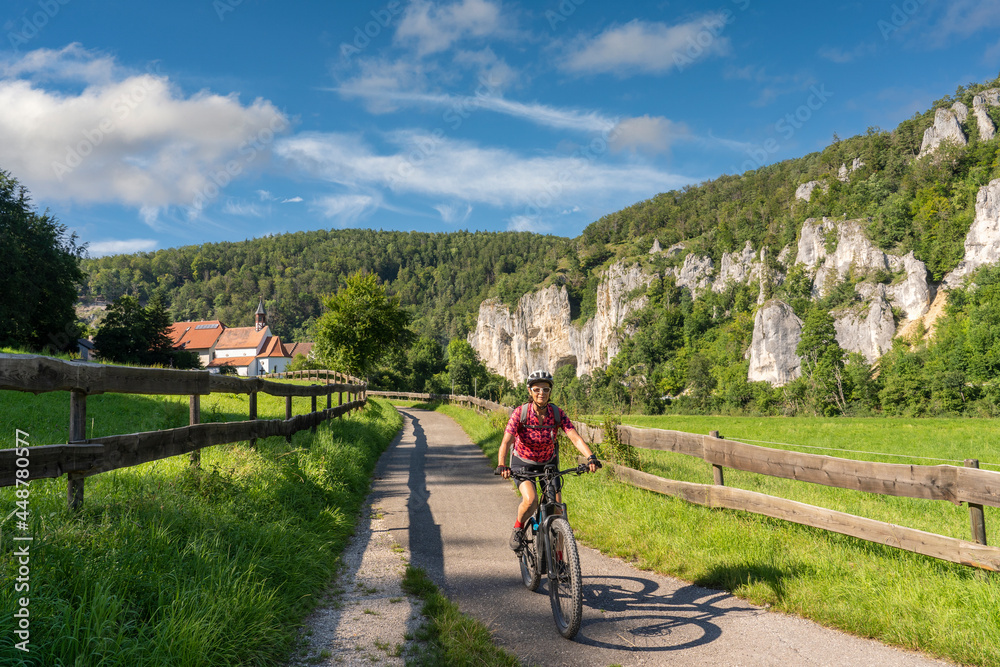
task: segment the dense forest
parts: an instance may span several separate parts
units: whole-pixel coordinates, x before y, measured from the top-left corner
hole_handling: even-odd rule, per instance
[[[271,329],[285,340],[309,340],[309,328],[321,313],[321,298],[337,290],[342,277],[361,269],[375,274],[414,316],[414,331],[445,342],[467,332],[482,299],[497,294],[511,304],[556,270],[559,260],[571,251],[572,243],[564,238],[523,233],[407,233],[353,229],[345,230],[298,232],[238,242],[209,244],[86,260],[82,266],[88,275],[82,297],[86,301],[102,297],[109,302],[127,293],[143,301],[161,294],[174,320],[218,319],[230,326],[251,326],[258,298],[263,295]]]
[[[833,336],[831,310],[857,305],[856,280],[892,281],[893,276],[853,277],[818,300],[810,295],[811,279],[795,267],[765,295],[786,300],[804,321],[803,377],[782,388],[747,381],[747,359],[758,295],[756,287],[737,286],[693,297],[664,271],[682,262],[684,254],[648,258],[647,251],[655,238],[665,247],[683,240],[686,251],[709,255],[715,262],[749,242],[754,250],[768,248],[768,262],[796,243],[804,219],[827,216],[864,220],[868,237],[883,250],[900,255],[911,251],[927,265],[931,281],[938,281],[960,261],[979,189],[1000,175],[1000,139],[981,142],[972,113],[966,123],[968,146],[943,146],[933,158],[917,159],[924,131],[933,123],[934,109],[961,101],[969,107],[976,92],[1000,85],[998,80],[963,87],[890,131],[870,127],[865,134],[833,141],[823,151],[652,197],[594,222],[576,240],[522,233],[406,233],[363,230],[317,231],[85,260],[84,301],[133,294],[143,300],[159,294],[175,319],[218,318],[233,326],[249,324],[258,295],[263,295],[273,329],[285,339],[304,340],[321,312],[321,297],[336,290],[343,277],[359,269],[373,272],[413,315],[412,326],[421,343],[375,375],[380,383],[413,390],[446,389],[447,342],[463,338],[473,325],[480,302],[493,295],[512,305],[523,294],[556,281],[567,286],[574,320],[583,321],[593,313],[600,272],[613,260],[641,257],[658,276],[648,288],[648,305],[623,324],[633,332],[608,368],[577,378],[572,367],[559,368],[556,400],[586,411],[719,411],[760,414],[992,414],[1000,348],[990,332],[1000,320],[990,300],[1000,275],[986,270],[976,279],[977,289],[952,291],[948,311],[933,340],[900,340],[875,369],[839,348]],[[451,346],[452,355],[462,354],[460,384],[476,375],[498,392],[513,390],[480,368],[471,370],[467,349]],[[808,203],[795,199],[796,186],[815,179],[821,183]],[[856,162],[861,166],[842,180],[837,171]],[[989,114],[1000,126],[1000,107],[988,107]]]

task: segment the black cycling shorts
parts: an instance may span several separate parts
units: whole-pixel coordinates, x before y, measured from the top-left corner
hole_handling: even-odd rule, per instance
[[[558,470],[558,454],[545,463],[538,463],[522,459],[512,454],[510,467],[512,472],[512,476],[516,481],[519,487],[523,481],[535,482],[537,491],[539,478],[527,478],[520,475],[519,472],[536,473],[544,472],[545,467],[550,465],[555,466]],[[558,477],[555,482],[557,492],[561,492],[562,482],[562,478]]]

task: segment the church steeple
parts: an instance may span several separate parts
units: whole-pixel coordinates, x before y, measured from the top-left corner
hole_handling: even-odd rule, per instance
[[[260,298],[258,307],[255,314],[255,331],[261,331],[266,325],[266,311],[264,305],[262,295]]]

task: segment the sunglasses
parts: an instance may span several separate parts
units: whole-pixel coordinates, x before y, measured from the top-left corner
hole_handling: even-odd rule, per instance
[[[532,386],[531,391],[535,393],[544,393],[546,394],[551,392],[551,388],[549,387],[533,387]]]

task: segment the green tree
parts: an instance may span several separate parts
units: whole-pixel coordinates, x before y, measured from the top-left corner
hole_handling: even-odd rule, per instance
[[[180,368],[196,368],[201,366],[196,354],[190,352],[173,350],[168,331],[172,323],[161,299],[157,295],[143,308],[136,297],[127,295],[119,298],[107,309],[107,314],[94,340],[94,345],[102,359],[114,362],[147,365],[170,365]]]
[[[846,397],[849,393],[849,389],[845,389],[844,362],[844,352],[836,340],[833,316],[823,308],[816,307],[809,312],[804,322],[801,337],[795,352],[802,360],[802,372],[807,381],[810,396],[815,410],[823,414],[832,414],[838,411],[842,413],[846,408]]]
[[[74,307],[77,297],[77,287],[85,280],[79,264],[86,246],[77,245],[75,234],[67,234],[67,228],[47,214],[39,215],[32,209],[26,189],[7,173],[0,171],[0,245],[3,249],[0,262],[0,345],[31,347],[35,349],[50,348],[61,350],[74,348],[82,328],[77,323]]]
[[[384,285],[380,284],[377,275],[359,270],[343,279],[341,289],[322,299],[326,310],[317,322],[315,328],[317,353],[330,367],[363,377],[375,368],[387,353],[394,349],[406,349],[412,342],[414,335],[408,328],[412,315],[401,307],[397,296],[389,296]]]

